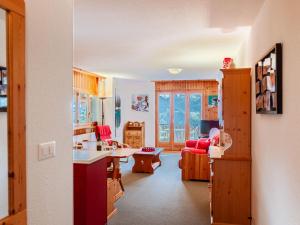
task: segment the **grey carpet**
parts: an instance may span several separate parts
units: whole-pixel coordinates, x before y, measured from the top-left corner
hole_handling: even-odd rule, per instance
[[[116,204],[118,211],[108,222],[109,225],[210,225],[209,208],[209,195],[207,186],[207,182],[190,181],[186,182],[181,182],[181,172],[178,166],[179,154],[161,154],[162,166],[156,169],[155,173],[151,175],[139,173],[133,174],[131,170],[133,163],[133,158],[127,163],[121,164],[123,177],[122,177],[125,188],[125,196],[118,200]]]

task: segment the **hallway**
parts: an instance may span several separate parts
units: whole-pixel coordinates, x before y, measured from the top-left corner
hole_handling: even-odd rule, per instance
[[[109,225],[210,225],[209,210],[209,195],[207,186],[208,182],[199,182],[195,181],[181,182],[181,172],[178,166],[179,154],[171,153],[169,154],[161,154],[162,166],[157,169],[153,175],[143,174],[134,174],[130,172],[133,164],[133,159],[130,160],[128,164],[122,163],[123,182],[125,187],[125,196],[120,199],[116,205],[118,212],[108,222]]]

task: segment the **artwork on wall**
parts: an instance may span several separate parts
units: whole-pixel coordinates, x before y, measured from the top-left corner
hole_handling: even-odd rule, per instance
[[[208,108],[213,108],[218,106],[218,95],[209,95],[208,98]]]
[[[115,96],[115,127],[118,128],[120,127],[121,121],[121,99],[119,95],[117,93]]]
[[[137,95],[132,95],[132,102],[131,109],[136,111],[145,112],[149,112],[149,99],[148,95],[144,94],[141,94]]]
[[[277,43],[268,54],[267,54],[260,60],[258,62],[255,67],[255,78],[256,108],[256,113],[261,114],[282,114],[282,44]]]
[[[6,67],[4,67],[0,66],[0,112],[6,112],[7,110],[7,72]]]

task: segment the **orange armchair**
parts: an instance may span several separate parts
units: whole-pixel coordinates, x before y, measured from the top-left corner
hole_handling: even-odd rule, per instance
[[[210,172],[209,163],[208,150],[210,143],[210,139],[206,138],[202,138],[198,140],[190,140],[186,141],[185,146],[182,150],[181,153],[182,158],[179,162],[179,167],[181,168],[182,172],[182,180],[209,180],[210,178]]]

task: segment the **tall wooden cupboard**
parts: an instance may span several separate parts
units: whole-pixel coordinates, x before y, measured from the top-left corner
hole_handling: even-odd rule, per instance
[[[231,135],[233,142],[232,147],[225,152],[221,159],[211,159],[211,181],[210,185],[211,189],[211,214],[212,224],[224,223],[229,224],[251,225],[251,134],[251,84],[250,67],[243,69],[230,69],[222,70],[223,74],[223,78],[220,85],[222,98],[221,109],[224,122],[224,130]]]

